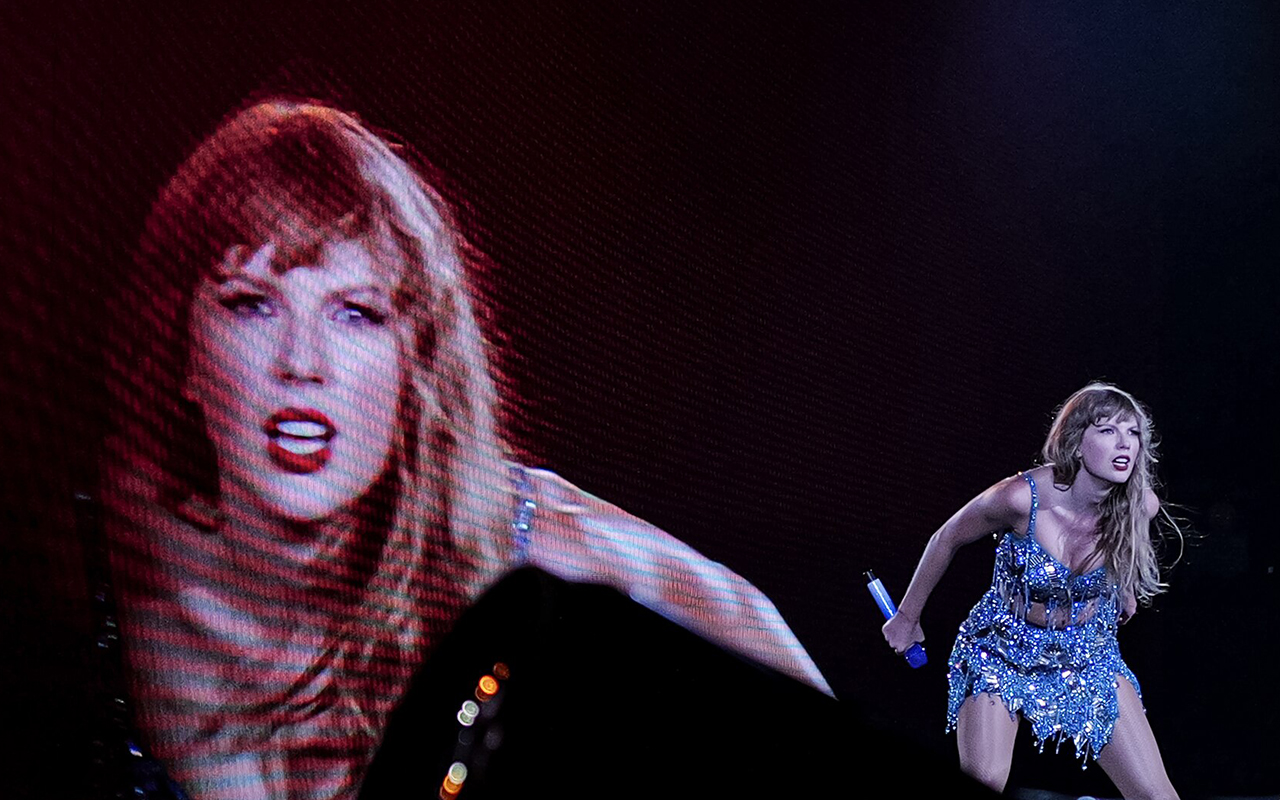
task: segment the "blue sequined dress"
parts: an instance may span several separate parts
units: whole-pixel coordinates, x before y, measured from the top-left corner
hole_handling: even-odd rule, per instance
[[[1031,723],[1033,734],[1041,750],[1050,739],[1058,745],[1070,738],[1084,767],[1110,740],[1119,712],[1117,695],[1118,677],[1128,680],[1141,697],[1138,681],[1121,657],[1116,637],[1120,607],[1119,591],[1103,566],[1076,576],[1040,546],[1035,533],[1038,499],[1035,482],[1029,474],[1023,474],[1031,488],[1032,504],[1026,536],[1005,530],[997,546],[992,584],[959,630],[949,662],[948,732],[956,726],[958,711],[968,697],[985,692],[1000,696],[1012,714],[1020,714]]]

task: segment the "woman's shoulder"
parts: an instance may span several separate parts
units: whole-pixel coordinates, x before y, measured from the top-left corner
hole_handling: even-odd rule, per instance
[[[989,491],[999,508],[1016,516],[1023,517],[1028,515],[1043,493],[1042,487],[1052,484],[1052,471],[1046,467],[1038,467],[1033,469],[1011,475],[994,484]]]
[[[1159,499],[1154,490],[1148,487],[1144,491],[1143,514],[1147,519],[1154,519],[1160,510],[1161,504]]]
[[[1025,531],[1034,507],[1038,504],[1039,487],[1052,483],[1052,470],[1047,467],[1038,467],[1028,471],[1016,473],[994,484],[978,497],[985,516],[997,527]]]
[[[1055,479],[1052,465],[1040,465],[1024,471],[1018,472],[1006,480],[1020,485],[1026,488],[1026,492],[1029,503],[1031,482],[1035,483],[1037,494],[1042,494],[1044,488],[1053,486]]]

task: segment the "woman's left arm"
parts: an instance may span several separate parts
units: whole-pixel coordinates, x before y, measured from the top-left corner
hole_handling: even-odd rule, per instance
[[[832,689],[771,601],[747,580],[657,528],[572,486],[554,473],[530,469],[529,473],[536,485],[539,506],[528,553],[530,563],[568,580],[607,584],[627,594],[637,602],[705,638],[802,681],[830,695]]]

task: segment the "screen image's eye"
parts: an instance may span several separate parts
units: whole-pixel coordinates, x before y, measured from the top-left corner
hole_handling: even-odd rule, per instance
[[[382,326],[386,323],[387,314],[367,304],[348,301],[343,303],[334,311],[332,318],[338,321],[347,322],[358,325]]]
[[[259,317],[272,317],[276,315],[277,311],[274,303],[262,293],[243,291],[237,291],[219,299],[219,304],[237,316],[246,318]]]

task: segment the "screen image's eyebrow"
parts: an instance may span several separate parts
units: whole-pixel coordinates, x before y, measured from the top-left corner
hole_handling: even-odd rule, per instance
[[[272,285],[270,281],[261,277],[249,274],[238,268],[227,268],[220,264],[210,273],[209,278],[215,285],[220,287],[232,282],[240,282],[265,290],[270,289]]]
[[[389,300],[391,296],[384,288],[376,284],[368,283],[366,284],[355,284],[348,286],[337,286],[327,292],[326,296],[331,299],[342,297],[357,299]]]

